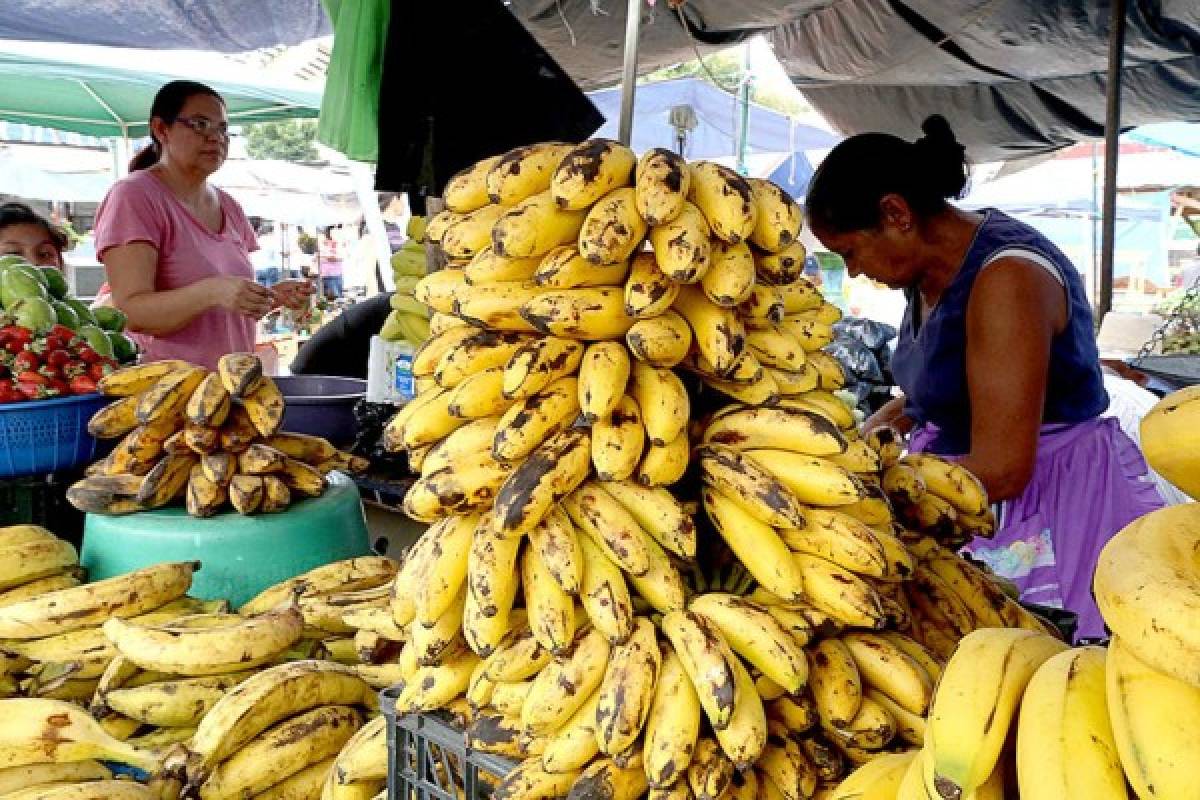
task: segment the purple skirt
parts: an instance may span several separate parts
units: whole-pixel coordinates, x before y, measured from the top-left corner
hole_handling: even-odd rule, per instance
[[[1018,586],[1023,601],[1067,609],[1079,614],[1078,638],[1106,636],[1104,623],[1092,595],[1092,576],[1101,550],[1110,538],[1135,519],[1164,505],[1148,475],[1148,468],[1135,443],[1120,428],[1116,418],[1099,418],[1073,425],[1045,425],[1041,429],[1033,477],[1021,496],[1001,504],[995,538],[974,540],[963,549]],[[924,451],[936,433],[927,426],[914,430],[909,447],[915,452]]]

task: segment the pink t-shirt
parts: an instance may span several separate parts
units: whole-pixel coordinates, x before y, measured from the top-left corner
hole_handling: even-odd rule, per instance
[[[239,204],[230,196],[217,188],[223,213],[222,232],[214,234],[193,215],[150,170],[143,170],[131,174],[113,185],[97,211],[95,233],[96,251],[102,262],[107,249],[137,242],[147,242],[159,252],[155,288],[160,291],[179,289],[211,276],[226,275],[255,279],[248,253],[258,248],[255,235]],[[145,360],[183,359],[214,370],[219,357],[230,352],[253,352],[255,344],[255,319],[221,308],[210,308],[179,330],[163,336],[134,334],[145,351]]]

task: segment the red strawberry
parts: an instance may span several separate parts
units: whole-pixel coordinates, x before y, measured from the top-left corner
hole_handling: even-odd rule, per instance
[[[63,342],[69,342],[77,337],[77,334],[69,328],[60,324],[56,324],[49,330],[49,336],[59,337]]]
[[[60,369],[72,360],[71,354],[65,349],[58,348],[49,350],[45,353],[44,360],[44,365]]]
[[[110,364],[104,361],[88,365],[87,374],[95,380],[98,381],[107,375],[112,373],[116,369]]]
[[[25,395],[17,389],[16,385],[8,381],[4,381],[0,383],[0,404],[8,403],[21,402],[27,399]]]
[[[36,370],[41,366],[41,361],[36,353],[29,350],[23,350],[17,354],[13,361],[12,369],[16,372],[20,372]]]
[[[70,392],[73,394],[85,394],[97,392],[97,383],[91,376],[82,374],[71,378],[69,385]]]
[[[70,387],[66,380],[58,377],[52,377],[47,379],[46,389],[51,396],[63,396],[70,393]]]
[[[79,347],[77,354],[81,359],[89,365],[98,363],[104,358],[90,346],[85,344]]]
[[[48,381],[47,377],[35,371],[24,371],[17,374],[16,379],[19,383],[34,383],[45,386]]]

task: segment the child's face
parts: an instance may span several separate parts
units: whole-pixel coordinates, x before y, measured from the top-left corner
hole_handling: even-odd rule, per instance
[[[14,224],[0,229],[0,255],[14,254],[22,256],[30,263],[40,266],[62,267],[62,257],[49,232],[43,226],[32,224]]]

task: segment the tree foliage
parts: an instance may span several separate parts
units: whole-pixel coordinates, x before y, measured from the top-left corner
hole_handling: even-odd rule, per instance
[[[317,121],[310,119],[290,119],[274,122],[255,123],[245,126],[248,154],[255,159],[278,159],[290,161],[315,161],[318,155],[315,146]]]

